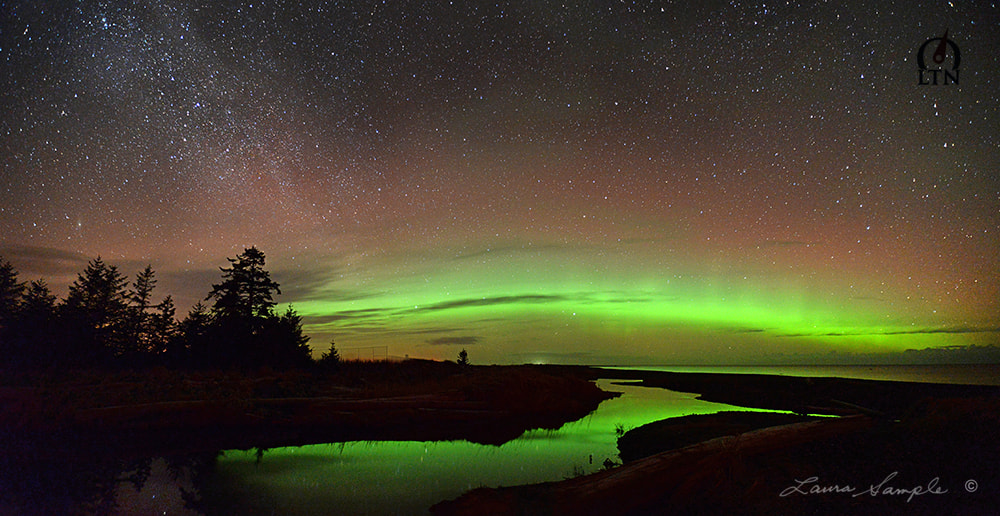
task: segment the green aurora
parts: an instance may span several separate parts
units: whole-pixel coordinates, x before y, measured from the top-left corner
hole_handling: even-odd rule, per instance
[[[302,314],[319,340],[334,338],[340,347],[388,346],[388,354],[450,358],[464,345],[480,363],[559,362],[619,364],[626,363],[766,363],[856,360],[868,355],[947,346],[985,345],[995,341],[996,335],[986,319],[958,327],[946,325],[955,314],[937,314],[931,302],[894,303],[830,278],[784,280],[776,274],[758,276],[692,272],[659,277],[648,271],[641,276],[642,259],[621,266],[606,256],[588,261],[588,255],[572,257],[558,251],[505,252],[498,258],[488,253],[475,259],[449,260],[437,270],[399,270],[384,284],[358,282],[358,291],[374,293],[343,300],[326,300],[320,289],[313,298],[294,302],[294,308]]]
[[[442,1],[390,5],[214,2],[202,5],[173,1],[130,5],[14,2],[2,18],[0,56],[7,67],[0,127],[6,147],[0,158],[0,251],[28,281],[43,277],[60,297],[87,261],[99,255],[131,276],[150,263],[158,274],[158,296],[172,294],[180,315],[207,294],[225,260],[254,245],[263,251],[285,302],[301,312],[317,356],[334,340],[341,351],[378,346],[383,355],[454,359],[464,346],[474,363],[709,364],[834,363],[924,360],[902,351],[1000,345],[1000,86],[1000,8],[981,2],[840,2],[808,7],[749,2],[626,3],[490,2],[458,8]],[[961,80],[944,86],[918,83],[917,53],[944,31],[961,52]],[[940,361],[982,360],[957,350],[933,358]],[[940,66],[959,66],[957,54],[944,56]]]

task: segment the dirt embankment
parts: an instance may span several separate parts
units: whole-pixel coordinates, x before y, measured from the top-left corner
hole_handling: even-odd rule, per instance
[[[700,414],[660,420],[629,430],[619,437],[618,442],[619,456],[625,464],[660,452],[678,449],[719,437],[739,435],[765,428],[814,421],[821,418],[784,413],[739,411],[728,411],[711,414]]]

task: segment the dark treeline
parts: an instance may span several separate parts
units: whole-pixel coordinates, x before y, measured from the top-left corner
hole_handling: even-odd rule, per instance
[[[279,284],[273,281],[265,267],[265,255],[253,246],[234,258],[228,258],[229,266],[221,268],[221,282],[212,286],[204,302],[198,302],[181,322],[177,320],[173,301],[169,294],[157,301],[155,272],[149,265],[131,281],[114,266],[106,263],[99,257],[91,261],[69,288],[66,298],[60,301],[51,292],[44,280],[21,282],[13,265],[0,258],[0,360],[5,367],[16,369],[37,369],[91,367],[136,367],[159,366],[190,368],[249,368],[266,366],[280,368],[306,366],[312,362],[308,339],[302,332],[301,317],[290,308],[282,313],[276,313],[273,296],[280,293]]]

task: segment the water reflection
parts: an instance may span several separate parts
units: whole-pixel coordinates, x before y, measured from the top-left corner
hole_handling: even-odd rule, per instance
[[[617,429],[626,429],[664,418],[738,409],[729,405],[695,400],[696,395],[630,385],[614,385],[609,381],[599,381],[601,388],[625,393],[621,397],[603,402],[591,416],[567,424],[557,430],[527,432],[519,438],[498,447],[462,442],[348,442],[267,450],[261,458],[255,451],[227,451],[217,459],[211,480],[202,489],[202,509],[209,513],[274,514],[425,514],[431,505],[477,487],[511,485],[558,480],[602,469],[606,461],[617,462]]]
[[[205,473],[213,470],[217,454],[149,459],[119,458],[110,450],[79,450],[66,457],[59,457],[41,450],[23,449],[20,453],[0,456],[0,514],[159,514],[169,509],[171,514],[198,514],[193,505],[198,499],[197,481],[207,479]],[[143,499],[137,498],[136,493],[143,493]],[[163,492],[168,496],[157,496]]]
[[[86,513],[100,514],[109,511],[114,505],[116,487],[121,481],[142,485],[149,471],[144,466],[145,461],[132,462],[116,460],[98,460],[79,463],[50,460],[32,460],[26,456],[14,457],[0,455],[0,514],[63,514]],[[128,471],[129,475],[120,475],[121,471]]]
[[[168,514],[178,516],[195,516],[209,513],[202,492],[210,492],[219,453],[209,453],[176,457],[159,457],[146,460],[148,475],[143,484],[129,483],[120,483],[117,490],[113,514]]]
[[[349,442],[264,450],[234,451],[137,460],[117,458],[113,449],[91,450],[74,454],[74,461],[43,450],[25,450],[16,457],[0,457],[0,514],[339,514],[425,514],[430,506],[480,486],[496,487],[558,480],[596,471],[618,460],[617,433],[658,419],[740,408],[695,399],[696,395],[631,385],[620,385],[604,380],[597,382],[602,389],[623,392],[623,396],[603,402],[593,414],[555,430],[534,430],[499,447],[465,442]]]

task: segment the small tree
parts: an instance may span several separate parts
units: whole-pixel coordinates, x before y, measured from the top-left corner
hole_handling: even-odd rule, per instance
[[[282,368],[307,366],[312,363],[311,349],[308,345],[309,337],[304,335],[302,327],[302,318],[289,306],[284,313],[279,316],[273,316],[263,319],[261,329],[251,337],[251,348],[246,350],[245,365],[256,366],[268,366]]]
[[[156,284],[155,273],[150,265],[147,265],[144,270],[137,274],[130,296],[131,305],[141,311],[151,306],[152,294]]]
[[[177,338],[170,341],[167,354],[170,360],[179,363],[187,363],[189,365],[210,363],[210,356],[211,349],[209,341],[209,335],[211,320],[209,308],[199,300],[190,310],[186,318],[180,322],[177,328]]]
[[[469,365],[468,352],[463,348],[458,355],[458,361],[457,361],[459,365],[465,366]]]
[[[341,362],[341,356],[336,348],[334,340],[331,339],[329,350],[323,353],[318,361],[318,363],[323,370],[334,370],[338,368]]]

